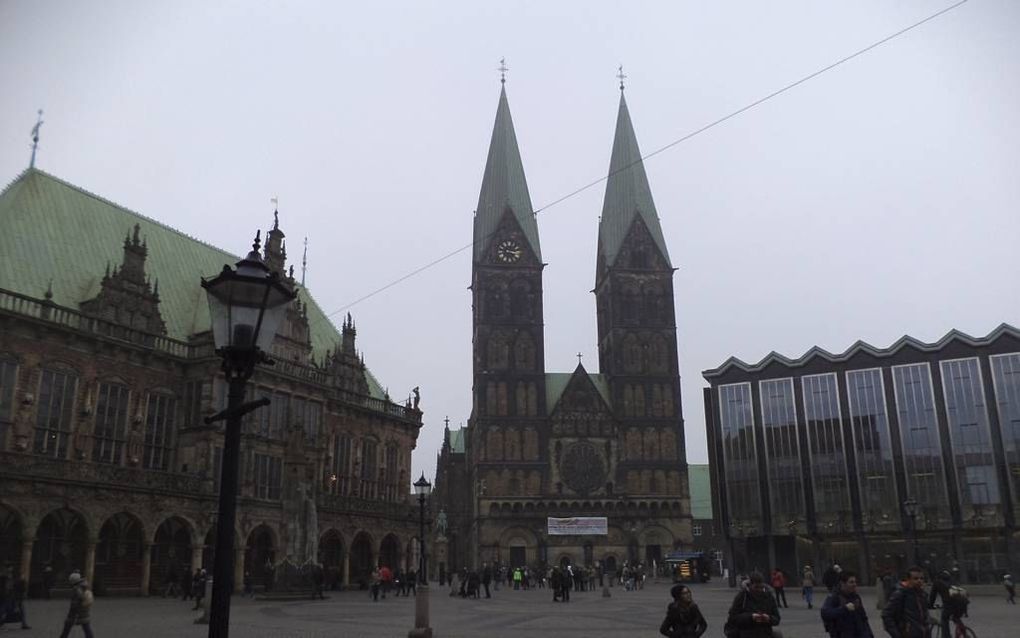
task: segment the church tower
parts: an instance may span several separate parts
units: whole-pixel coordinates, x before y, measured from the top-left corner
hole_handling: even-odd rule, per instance
[[[615,413],[621,430],[622,451],[617,477],[629,495],[687,494],[686,461],[680,390],[672,266],[622,89],[602,214],[599,227],[595,288],[600,372],[607,377]]]
[[[497,476],[484,470],[498,468],[499,480],[491,479],[477,489],[491,497],[501,493],[523,495],[529,484],[537,494],[539,472],[523,472],[515,466],[539,461],[539,437],[546,410],[542,289],[542,263],[537,226],[504,86],[500,95],[475,217],[472,274],[473,326],[473,407],[471,420],[472,462],[477,476]]]

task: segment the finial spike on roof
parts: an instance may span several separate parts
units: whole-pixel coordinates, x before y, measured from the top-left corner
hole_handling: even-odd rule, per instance
[[[306,236],[304,239],[304,248],[302,260],[302,270],[301,285],[305,287],[305,282],[307,266],[307,253],[308,239]]]
[[[500,78],[501,84],[505,84],[506,72],[509,70],[505,63],[505,58],[500,58],[500,65],[497,69],[500,73]]]
[[[47,289],[44,294],[44,298],[48,301],[52,300],[53,296],[53,291],[52,287],[53,279],[49,278]]]
[[[619,87],[621,92],[625,90],[625,85],[624,81],[627,77],[623,72],[623,66],[621,63],[618,68],[618,73],[616,76],[619,80]]]
[[[44,122],[42,118],[43,110],[39,109],[37,112],[37,121],[31,132],[33,144],[32,145],[32,151],[29,168],[34,168],[35,164],[37,150],[39,139],[39,131],[41,126]]]
[[[261,244],[261,239],[260,237],[261,229],[257,229],[256,235],[253,242],[252,247],[254,252],[256,253],[260,250]]]

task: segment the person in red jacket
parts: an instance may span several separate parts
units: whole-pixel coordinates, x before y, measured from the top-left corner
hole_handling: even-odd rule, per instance
[[[788,608],[788,607],[785,595],[785,589],[786,579],[784,573],[778,569],[773,569],[770,582],[773,589],[777,607],[780,605],[780,600],[783,608]]]

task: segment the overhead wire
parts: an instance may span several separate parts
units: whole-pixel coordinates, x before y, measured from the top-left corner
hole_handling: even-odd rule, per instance
[[[788,84],[746,105],[644,155],[638,159],[574,190],[533,211],[535,216],[585,191],[606,181],[613,176],[664,152],[760,105],[911,31],[969,2],[969,0],[961,0],[922,19]],[[447,253],[358,298],[325,316],[331,317],[344,311],[399,284],[408,279],[449,259],[481,242],[487,241],[496,231],[494,231]]]

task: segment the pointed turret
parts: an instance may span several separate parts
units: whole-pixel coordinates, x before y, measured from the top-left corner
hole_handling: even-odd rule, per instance
[[[538,231],[504,86],[501,91],[474,222],[474,257],[477,262],[485,252],[505,213],[509,208],[526,238],[537,260],[541,260]]]
[[[625,98],[621,89],[620,102],[610,165],[599,229],[598,257],[607,268],[613,266],[627,237],[631,232],[635,219],[641,219],[667,266],[671,267],[669,256],[638,145]]]
[[[286,256],[285,241],[285,235],[279,226],[279,221],[278,210],[274,210],[274,223],[272,229],[266,233],[266,241],[263,258],[270,270],[279,273],[283,278],[286,274],[285,269]]]

